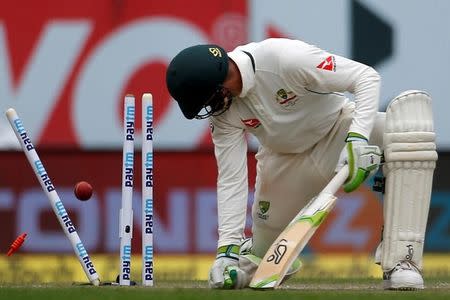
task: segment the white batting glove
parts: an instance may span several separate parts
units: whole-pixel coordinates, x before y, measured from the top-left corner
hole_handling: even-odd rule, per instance
[[[215,262],[213,264],[210,270],[209,277],[209,285],[211,288],[222,289],[241,289],[245,287],[249,284],[250,280],[249,276],[243,271],[238,267],[239,259],[239,251],[240,247],[237,245],[230,245],[226,246],[219,247]]]
[[[378,170],[381,160],[381,152],[378,146],[374,145],[368,145],[368,140],[363,136],[357,133],[350,132],[346,139],[346,145],[341,153],[340,159],[336,168],[337,170],[343,167],[346,162],[349,167],[349,175],[344,185],[344,191],[348,193],[355,190],[368,178],[374,175]]]

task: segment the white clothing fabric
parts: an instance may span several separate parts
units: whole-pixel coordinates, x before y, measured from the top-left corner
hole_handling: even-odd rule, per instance
[[[241,74],[243,85],[242,93],[234,99],[230,109],[221,115],[210,118],[212,127],[212,135],[218,167],[218,188],[219,246],[231,244],[239,244],[244,237],[244,230],[248,192],[247,169],[247,144],[244,132],[249,132],[255,135],[262,147],[260,153],[273,153],[279,155],[289,155],[306,156],[312,153],[317,144],[323,144],[330,132],[335,128],[343,108],[349,104],[342,92],[354,93],[355,99],[355,107],[347,127],[336,136],[336,147],[341,146],[335,157],[327,158],[336,162],[348,131],[370,136],[378,108],[380,79],[376,71],[365,65],[327,52],[316,47],[297,40],[279,39],[270,39],[257,43],[252,43],[237,48],[228,55],[237,65]],[[317,180],[320,187],[332,174],[333,168],[319,171],[310,180]],[[281,166],[274,166],[272,171],[282,174]],[[247,52],[255,59],[255,72],[250,57],[242,51]],[[257,198],[264,188],[261,184],[257,189]],[[264,182],[264,176],[258,171],[259,182]],[[306,198],[314,189],[303,191]],[[287,172],[281,179],[286,180]],[[285,216],[287,222],[289,217]]]

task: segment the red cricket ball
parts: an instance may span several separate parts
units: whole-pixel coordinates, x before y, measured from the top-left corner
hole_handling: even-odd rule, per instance
[[[81,181],[76,184],[74,189],[74,193],[77,198],[78,199],[84,201],[89,200],[92,195],[93,191],[93,189],[91,185],[87,182],[85,181]]]

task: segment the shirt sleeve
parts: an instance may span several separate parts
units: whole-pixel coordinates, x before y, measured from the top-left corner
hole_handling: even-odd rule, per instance
[[[221,116],[210,118],[212,132],[212,136],[215,147],[215,153],[218,169],[217,190],[218,212],[218,247],[231,244],[240,244],[244,237],[244,233],[247,210],[248,191],[247,158],[247,143],[245,136],[244,129],[234,126]]]
[[[284,52],[280,59],[280,66],[286,72],[288,81],[295,86],[305,88],[310,92],[321,93],[344,92],[349,92],[354,95],[355,107],[354,116],[349,131],[358,133],[368,138],[372,130],[379,104],[380,82],[380,76],[373,68],[358,62],[328,52],[311,45],[298,41],[286,41],[283,42],[289,44],[284,46]]]

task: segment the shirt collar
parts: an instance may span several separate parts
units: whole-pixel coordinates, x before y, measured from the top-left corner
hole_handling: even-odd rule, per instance
[[[233,60],[236,64],[240,72],[242,80],[242,90],[239,97],[245,97],[249,91],[249,90],[253,88],[255,84],[255,75],[253,69],[251,60],[249,56],[240,50],[235,50],[228,53],[229,58]]]

